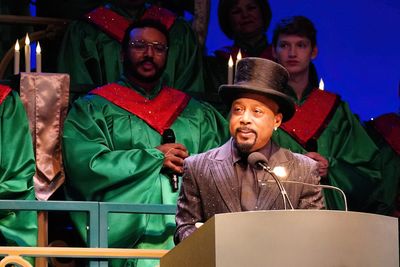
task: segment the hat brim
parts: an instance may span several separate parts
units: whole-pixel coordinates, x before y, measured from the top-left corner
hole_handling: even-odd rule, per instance
[[[274,101],[278,104],[279,108],[279,112],[282,113],[283,117],[282,121],[285,122],[291,119],[295,112],[295,108],[294,101],[288,96],[282,93],[272,89],[258,88],[240,85],[221,85],[218,92],[221,99],[226,105],[230,106],[235,99],[239,98],[241,94],[248,93],[253,93],[266,96]]]

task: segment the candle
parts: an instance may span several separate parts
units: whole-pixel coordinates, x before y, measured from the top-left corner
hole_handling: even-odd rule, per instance
[[[240,49],[239,50],[239,51],[237,55],[235,65],[236,63],[235,70],[236,70],[238,62],[242,59],[242,55]]]
[[[233,84],[233,60],[231,55],[228,62],[228,76],[227,83],[229,84]]]
[[[26,34],[25,43],[25,72],[29,73],[30,71],[30,58],[31,54],[30,47],[30,42],[28,34]]]
[[[15,75],[19,74],[20,64],[20,48],[18,40],[17,40],[15,44],[14,53],[14,75]]]
[[[322,78],[321,77],[319,84],[319,88],[320,90],[324,90],[324,83]]]
[[[39,42],[37,42],[36,51],[36,72],[40,73],[41,71],[42,66],[41,57],[41,48]]]

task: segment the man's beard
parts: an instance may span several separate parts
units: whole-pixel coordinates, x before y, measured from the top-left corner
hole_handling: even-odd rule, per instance
[[[165,66],[161,68],[158,67],[151,58],[145,58],[145,59],[139,62],[135,63],[130,62],[128,59],[124,59],[123,64],[124,72],[127,76],[128,75],[132,76],[139,81],[146,83],[151,83],[156,81],[159,80],[162,75],[165,68]],[[153,76],[147,77],[144,76],[137,71],[138,67],[145,62],[149,62],[153,64],[156,70],[155,74]]]
[[[235,140],[234,144],[235,146],[241,154],[249,154],[256,143],[258,135],[257,136],[257,132],[256,132],[252,130],[252,131],[255,135],[253,142],[249,143],[239,143],[237,140],[237,134],[240,129],[241,128],[237,128],[235,131],[235,133],[234,140]]]

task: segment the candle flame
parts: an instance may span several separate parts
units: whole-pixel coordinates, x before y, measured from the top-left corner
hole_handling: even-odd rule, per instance
[[[28,45],[30,44],[30,40],[28,34],[27,32],[25,40],[25,44]]]
[[[36,51],[37,54],[40,54],[41,53],[41,49],[40,44],[41,43],[37,42]]]
[[[322,78],[321,77],[319,84],[319,88],[320,90],[324,90],[324,83]]]
[[[231,55],[228,62],[228,66],[230,67],[233,67],[233,60]]]
[[[20,50],[20,48],[18,40],[17,39],[15,46],[15,50],[18,51]]]
[[[241,60],[242,58],[241,50],[239,48],[239,52],[238,52],[236,60],[237,62]]]

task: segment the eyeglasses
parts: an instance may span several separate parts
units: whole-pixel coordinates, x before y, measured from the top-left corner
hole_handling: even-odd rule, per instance
[[[131,47],[138,52],[144,52],[149,48],[147,47],[152,47],[155,53],[160,55],[165,53],[168,49],[168,48],[169,47],[164,44],[157,42],[147,42],[143,40],[134,40],[129,43],[130,48]]]

